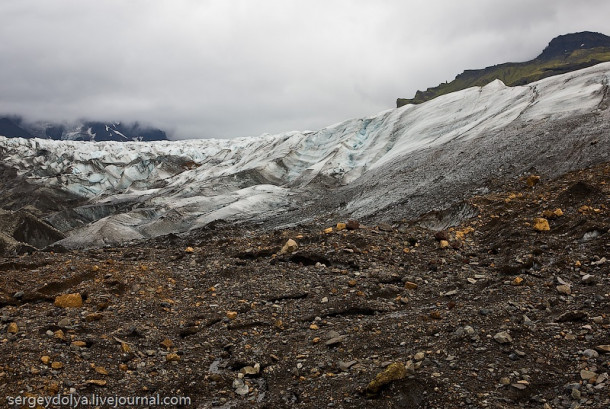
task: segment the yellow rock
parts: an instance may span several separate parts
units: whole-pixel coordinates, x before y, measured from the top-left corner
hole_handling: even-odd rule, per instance
[[[104,375],[108,375],[108,371],[103,367],[95,367],[95,371],[99,374]]]
[[[441,240],[439,243],[440,248],[445,249],[443,248],[448,248],[450,245],[448,241],[446,240]]]
[[[523,278],[519,277],[517,277],[513,280],[513,284],[517,286],[521,285],[523,282],[524,281]]]
[[[329,234],[327,233],[331,233],[333,232],[333,228],[331,227],[324,229],[324,233]]]
[[[56,307],[67,308],[78,308],[82,307],[83,303],[82,296],[78,293],[72,293],[70,294],[64,294],[56,297],[54,304]]]
[[[346,223],[339,222],[336,226],[336,230],[339,231],[346,229],[347,226]]]
[[[280,253],[280,254],[284,254],[294,252],[297,248],[298,247],[297,243],[293,239],[289,239],[284,245],[281,250]]]
[[[564,215],[563,211],[559,208],[554,209],[556,210],[545,210],[543,213],[543,217],[549,219],[555,219]]]
[[[89,384],[99,386],[105,386],[107,383],[107,381],[103,380],[87,380],[86,383]]]
[[[50,357],[45,355],[41,357],[41,362],[46,365],[48,365],[50,361]]]
[[[75,341],[70,344],[77,347],[84,347],[86,346],[86,342],[82,341]]]
[[[407,281],[406,283],[405,281],[404,287],[407,289],[413,290],[418,288],[418,284],[417,284],[413,282]]]
[[[86,315],[85,319],[87,322],[91,322],[100,320],[103,318],[103,314],[99,313],[92,313],[87,315]]]
[[[165,348],[169,350],[175,344],[169,339],[164,339],[160,344],[165,347]]]
[[[551,230],[549,225],[548,220],[547,220],[543,218],[538,218],[534,219],[534,230],[542,232],[543,231],[547,231]]]
[[[119,364],[119,369],[122,371],[126,371],[128,370],[128,366],[126,364],[122,363],[123,364]]]
[[[193,247],[187,247],[185,250],[186,253],[193,253],[194,251]]]
[[[377,375],[374,380],[369,383],[366,389],[367,395],[371,396],[376,395],[380,392],[383,387],[392,382],[397,380],[404,379],[407,375],[407,370],[404,364],[396,362],[391,364],[382,372]]]
[[[177,362],[181,360],[181,358],[178,354],[174,353],[169,353],[171,354],[166,355],[166,361],[171,362]]]
[[[321,338],[319,337],[315,337],[314,339],[313,337],[312,343],[316,344],[320,342],[321,340]]]
[[[232,320],[236,319],[238,314],[236,311],[227,311],[226,314],[227,317]]]
[[[48,385],[47,390],[53,395],[54,395],[58,393],[60,389],[60,387],[58,383],[56,382],[52,382]]]
[[[59,369],[63,368],[63,364],[60,362],[54,361],[56,362],[52,362],[51,367],[54,369]]]
[[[15,322],[11,322],[8,326],[7,331],[9,333],[15,334],[19,332],[19,330],[18,326]]]
[[[54,332],[54,337],[61,340],[65,340],[65,335],[63,331],[61,329]]]
[[[540,181],[540,176],[535,175],[531,175],[526,179],[526,183],[528,187],[533,187],[539,183]]]
[[[318,325],[314,324],[312,324],[308,327],[312,330],[317,330],[319,329]]]
[[[132,349],[128,343],[122,342],[121,345],[121,349],[123,353],[128,353],[132,352]]]

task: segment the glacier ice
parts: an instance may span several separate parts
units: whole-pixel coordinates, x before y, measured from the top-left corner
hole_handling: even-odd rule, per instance
[[[430,208],[451,204],[439,202],[440,192],[471,184],[483,183],[492,176],[511,177],[535,165],[550,174],[589,165],[608,157],[608,143],[599,144],[568,162],[570,144],[589,138],[608,138],[608,80],[610,76],[610,62],[579,71],[548,78],[525,86],[507,87],[499,79],[487,85],[444,95],[420,105],[408,105],[364,118],[351,119],[317,131],[293,132],[237,139],[142,142],[83,142],[0,138],[0,153],[4,162],[35,183],[51,186],[86,197],[90,204],[121,203],[117,211],[68,232],[70,245],[107,243],[153,236],[200,227],[214,220],[270,220],[283,213],[292,215],[285,220],[296,220],[310,212],[342,210],[345,214],[357,217],[414,215]]]

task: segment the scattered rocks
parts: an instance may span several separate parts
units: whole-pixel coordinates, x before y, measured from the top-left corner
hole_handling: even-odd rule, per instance
[[[189,394],[198,407],[449,407],[608,407],[608,291],[607,260],[608,210],[587,196],[571,205],[555,199],[569,183],[553,180],[528,192],[518,180],[510,186],[517,194],[495,193],[472,199],[480,215],[457,226],[439,225],[453,250],[441,250],[433,232],[408,221],[396,221],[386,230],[364,227],[353,229],[325,221],[262,233],[257,227],[219,223],[212,228],[127,245],[62,253],[40,252],[25,256],[0,259],[0,346],[0,385],[4,394],[88,393],[102,387],[107,395]],[[66,293],[81,294],[81,310],[54,307],[55,296]],[[554,224],[549,232],[535,233],[530,221],[541,215]],[[286,257],[277,254],[291,237],[299,247]],[[563,216],[543,214],[544,209],[563,208]],[[329,223],[334,234],[323,234],[323,223]],[[585,213],[575,211],[586,202],[592,208]],[[569,287],[571,294],[557,292],[556,285]],[[8,330],[12,322],[20,327],[16,333]],[[610,184],[595,184],[606,193]],[[580,239],[595,230],[586,243]],[[104,386],[86,381],[105,380]],[[459,238],[462,247],[450,244]],[[21,300],[13,296],[23,290]],[[194,253],[184,251],[191,244]]]
[[[237,395],[244,396],[248,394],[249,393],[249,389],[248,385],[246,385],[243,379],[244,378],[238,378],[233,381],[233,385],[232,385]]]

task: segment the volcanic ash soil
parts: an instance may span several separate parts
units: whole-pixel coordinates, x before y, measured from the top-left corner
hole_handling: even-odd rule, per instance
[[[117,247],[58,253],[39,252],[0,259],[0,401],[7,396],[50,396],[58,394],[141,396],[189,396],[195,408],[270,408],[293,407],[316,408],[483,408],[610,408],[610,219],[609,198],[610,164],[552,179],[523,178],[507,184],[503,190],[472,198],[464,205],[477,215],[443,231],[427,230],[431,217],[375,224],[344,220],[326,220],[286,230],[261,231],[252,226],[221,223],[181,236],[172,235]]]

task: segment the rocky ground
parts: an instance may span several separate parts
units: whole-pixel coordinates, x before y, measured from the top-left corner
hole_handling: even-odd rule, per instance
[[[610,202],[610,163],[552,180],[525,177],[444,213],[433,213],[418,220],[379,224],[326,220],[288,230],[258,231],[252,226],[219,224],[181,236],[172,235],[119,247],[65,252],[39,252],[0,259],[0,406],[9,407],[5,397],[68,394],[110,396],[189,396],[195,408],[270,408],[293,407],[316,408],[521,408],[610,408]],[[455,227],[439,231],[426,229],[466,215],[474,215]]]

